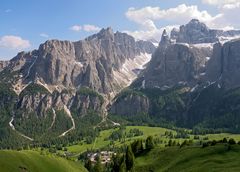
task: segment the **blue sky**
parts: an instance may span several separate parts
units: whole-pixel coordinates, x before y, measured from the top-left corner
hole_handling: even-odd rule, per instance
[[[225,14],[226,10],[223,5],[233,5],[239,10],[239,0],[229,3],[228,0],[219,0],[219,2],[214,3],[215,0],[154,0],[0,0],[0,60],[4,60],[12,58],[19,51],[24,50],[26,51],[38,48],[39,44],[49,39],[72,40],[79,40],[98,31],[101,28],[110,26],[115,30],[124,31],[140,39],[155,38],[157,41],[164,26],[175,26],[180,24],[184,24],[193,17],[198,18],[212,26],[219,26],[223,25],[223,20],[220,16],[216,21],[215,17],[220,14]],[[234,20],[224,25],[238,28],[237,21]]]

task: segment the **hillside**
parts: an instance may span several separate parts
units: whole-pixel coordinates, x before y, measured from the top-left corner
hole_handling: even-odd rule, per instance
[[[186,148],[173,147],[165,149],[161,148],[155,148],[145,155],[140,157],[136,158],[136,172],[145,172],[152,171],[156,172],[169,171],[173,172],[174,171],[178,171],[178,172],[182,171],[186,172],[195,171],[195,172],[199,171],[239,171],[240,169],[239,163],[240,159],[240,146],[238,145],[233,146],[231,150],[227,150],[227,146],[223,145],[216,145],[216,146],[204,148],[194,147],[184,147]]]
[[[80,171],[82,172],[87,171],[83,166],[78,163],[73,162],[62,158],[51,155],[41,155],[37,152],[31,151],[13,151],[3,150],[5,151],[0,151],[0,162],[1,172],[20,172],[18,171],[24,172],[28,172],[32,171],[37,172],[50,172],[54,171],[59,172],[75,172]]]

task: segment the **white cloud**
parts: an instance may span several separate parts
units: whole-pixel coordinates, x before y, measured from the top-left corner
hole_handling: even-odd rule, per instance
[[[22,50],[30,47],[31,45],[29,41],[27,40],[25,40],[18,36],[8,35],[1,37],[0,40],[0,47],[5,48],[20,50]]]
[[[161,35],[163,29],[161,27],[160,29],[156,27],[156,22],[161,22],[170,23],[173,25],[180,25],[188,23],[192,18],[197,19],[203,22],[211,28],[219,29],[240,28],[240,18],[238,17],[240,9],[240,0],[202,0],[202,2],[207,4],[216,6],[218,13],[215,15],[211,15],[208,11],[204,10],[199,10],[197,5],[192,5],[189,6],[185,4],[181,4],[174,8],[164,9],[159,8],[161,7],[154,7],[148,6],[140,9],[130,8],[128,10],[125,14],[128,19],[134,22],[139,25],[139,29],[135,31],[125,31],[128,33],[139,39],[148,39],[152,37],[158,40],[160,39]],[[171,26],[167,26],[167,28],[172,28]]]
[[[101,28],[97,26],[88,24],[86,24],[82,26],[80,25],[75,25],[71,27],[70,26],[70,30],[78,32],[84,30],[82,31],[89,32],[96,32],[101,30]]]
[[[200,11],[197,6],[188,6],[184,4],[182,4],[174,8],[165,9],[161,9],[158,7],[150,7],[150,6],[139,9],[131,8],[129,8],[125,15],[129,20],[133,21],[139,25],[140,26],[139,30],[135,31],[125,31],[128,33],[134,36],[135,38],[140,39],[145,39],[143,40],[152,39],[159,40],[161,37],[162,32],[165,27],[170,33],[170,30],[174,27],[178,27],[178,25],[184,24],[188,22],[193,18],[198,19],[208,24],[217,18],[219,16],[214,16],[210,15],[207,11]],[[155,22],[158,21],[166,21],[172,23],[173,23],[173,25],[164,27],[162,28],[157,28]]]
[[[49,38],[49,35],[45,33],[41,33],[40,36],[45,38]]]
[[[178,25],[173,25],[164,27],[158,29],[158,28],[150,30],[144,30],[128,31],[122,31],[128,34],[133,36],[135,39],[140,40],[147,40],[155,42],[155,41],[159,41],[161,37],[163,31],[165,28],[167,32],[169,35],[171,31],[173,28],[177,28],[180,26]]]
[[[87,24],[83,26],[83,30],[87,32],[94,32],[99,31],[102,29],[94,25],[91,25]]]
[[[203,3],[206,4],[210,5],[221,6],[229,4],[233,4],[233,5],[240,2],[239,0],[202,0]]]
[[[79,25],[74,25],[70,27],[70,30],[78,32],[82,30],[82,27]]]
[[[130,8],[129,9],[126,13],[127,18],[135,22],[140,24],[148,20],[153,20],[151,21],[158,20],[162,20],[160,19],[171,21],[180,24],[184,22],[187,22],[193,18],[195,18],[205,22],[209,21],[214,20],[215,17],[210,15],[207,11],[200,11],[197,6],[193,5],[192,6],[188,6],[184,4],[182,4],[174,8],[165,9],[161,9],[158,7],[149,7],[151,6],[145,7],[140,9]]]

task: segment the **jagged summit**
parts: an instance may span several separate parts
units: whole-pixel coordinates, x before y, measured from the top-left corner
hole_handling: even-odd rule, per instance
[[[159,45],[162,46],[170,44],[170,39],[168,34],[165,28],[162,34],[161,39],[161,40]]]
[[[108,28],[103,28],[97,33],[93,35],[86,38],[86,40],[91,40],[96,38],[99,39],[114,39],[114,32],[112,28],[110,27],[106,27]]]
[[[240,35],[240,31],[236,30],[227,31],[212,29],[210,29],[207,25],[200,21],[196,19],[192,19],[190,22],[185,25],[180,26],[179,30],[175,29],[174,28],[171,32],[171,39],[174,40],[179,43],[197,44],[208,43],[214,43],[220,41],[224,42],[225,41]]]

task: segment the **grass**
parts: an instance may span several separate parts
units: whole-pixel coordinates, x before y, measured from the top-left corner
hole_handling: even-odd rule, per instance
[[[96,138],[95,142],[91,144],[87,144],[83,141],[79,142],[79,144],[67,147],[68,151],[73,153],[77,153],[79,154],[84,152],[88,149],[98,149],[103,148],[109,145],[110,141],[107,139],[115,129],[111,129],[107,130],[101,131],[99,137]],[[151,135],[155,136],[159,136],[159,137],[165,133],[165,131],[175,131],[159,127],[155,127],[139,126],[127,126],[126,128],[126,132],[128,132],[132,129],[136,128],[142,131],[143,131],[144,135],[136,137],[126,139],[126,141],[124,144],[125,144],[129,143],[135,139],[145,139],[149,136]],[[115,146],[120,146],[124,143],[117,141],[115,141]]]
[[[117,141],[114,142],[116,147],[122,146],[122,145],[131,143],[133,140],[140,139],[145,139],[150,135],[160,139],[164,142],[162,146],[169,141],[169,139],[162,135],[164,135],[166,131],[171,131],[175,136],[176,132],[176,131],[171,130],[164,128],[158,127],[138,126],[127,126],[126,128],[126,132],[129,132],[131,128],[132,129],[136,128],[142,131],[143,135],[141,136],[129,138],[126,139],[125,143],[124,143]],[[67,147],[68,151],[77,155],[78,155],[88,150],[93,150],[100,149],[106,147],[110,144],[110,141],[107,139],[115,129],[110,129],[102,131],[101,130],[99,137],[96,138],[95,142],[91,144],[87,144],[83,141],[79,142],[78,144]],[[208,140],[220,140],[224,138],[224,137],[228,139],[231,138],[235,139],[236,141],[240,141],[240,134],[221,133],[219,134],[215,134],[199,135],[201,141],[204,137],[208,137]],[[178,139],[171,139],[181,143],[186,139],[184,139],[180,138]],[[193,141],[194,136],[190,134],[190,139],[192,139]],[[196,140],[194,141],[198,141],[200,140]]]
[[[239,161],[240,161],[240,145],[234,145],[231,150],[228,150],[226,145],[223,144],[204,148],[196,147],[185,147],[180,149],[179,147],[161,148],[156,148],[152,150],[144,155],[136,158],[136,172],[147,172],[152,171],[157,172],[168,171],[175,172],[173,171],[182,172],[180,171],[189,172],[191,171],[198,172],[206,171],[204,172],[213,171],[240,171]]]
[[[40,172],[50,172],[54,171],[61,172],[87,172],[87,171],[80,163],[67,160],[63,158],[52,155],[51,154],[47,155],[42,155],[38,152],[34,151],[19,151],[7,150],[3,150],[1,151],[0,152],[0,171],[3,172],[25,172],[29,171]]]

